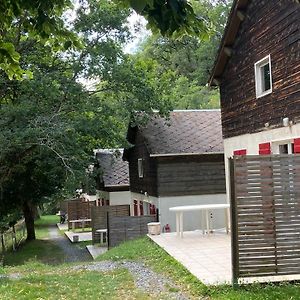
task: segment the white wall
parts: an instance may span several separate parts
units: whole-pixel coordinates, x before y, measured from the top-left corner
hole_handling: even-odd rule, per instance
[[[166,224],[169,224],[171,228],[171,231],[176,231],[176,213],[169,210],[170,207],[187,205],[208,204],[221,204],[226,203],[226,194],[216,194],[214,195],[202,195],[186,196],[164,197],[159,198],[159,204],[160,220],[162,227]],[[184,231],[190,231],[198,229],[202,229],[201,226],[201,211],[196,211],[194,212],[184,212],[183,217]],[[225,227],[225,220],[224,209],[220,210],[212,210],[211,213],[212,228],[216,229]]]
[[[208,204],[221,204],[226,203],[226,194],[204,195],[183,196],[163,197],[159,197],[159,198],[136,193],[131,193],[132,202],[136,200],[148,202],[155,205],[159,210],[159,218],[162,227],[169,223],[172,232],[176,230],[176,214],[168,209],[171,207],[187,205]],[[196,211],[194,212],[187,212],[183,214],[184,231],[193,231],[191,230],[201,229],[201,211]],[[225,221],[224,210],[216,210],[212,212],[213,228],[225,228]]]
[[[110,192],[109,195],[110,205],[120,205],[131,204],[131,195],[130,191],[121,191],[117,192]]]
[[[247,155],[259,155],[259,144],[264,143],[271,142],[271,149],[273,154],[279,154],[279,141],[286,141],[286,142],[294,140],[296,138],[300,138],[300,124],[295,124],[295,125],[273,129],[265,129],[264,131],[256,133],[237,136],[230,138],[224,139],[225,170],[226,172],[226,186],[228,198],[227,199],[229,204],[229,184],[230,182],[229,177],[229,173],[228,158],[233,157],[233,151],[236,150],[247,149]]]

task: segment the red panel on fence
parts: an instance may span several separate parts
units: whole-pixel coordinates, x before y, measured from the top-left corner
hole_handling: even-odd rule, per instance
[[[143,203],[141,200],[139,203],[140,211],[140,215],[143,216],[144,214]]]

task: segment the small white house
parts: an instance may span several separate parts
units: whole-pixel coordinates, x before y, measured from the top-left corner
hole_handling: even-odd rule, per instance
[[[129,188],[129,170],[128,163],[122,160],[123,150],[117,149],[100,149],[95,152],[96,158],[95,168],[97,171],[97,205],[103,206],[104,205],[120,205],[131,204],[131,198]]]

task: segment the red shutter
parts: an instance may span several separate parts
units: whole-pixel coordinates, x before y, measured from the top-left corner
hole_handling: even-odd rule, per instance
[[[143,216],[144,214],[143,207],[143,203],[141,200],[139,204],[140,206],[140,215]]]
[[[134,200],[134,216],[137,216],[138,214],[137,200]]]
[[[239,155],[246,155],[247,154],[247,150],[246,149],[242,149],[240,150],[236,150],[232,153],[236,156]]]
[[[259,154],[262,155],[266,155],[271,154],[271,143],[261,143],[263,144],[259,144]]]
[[[296,138],[295,140],[294,138],[294,153],[297,154],[295,153],[300,153],[300,138]]]

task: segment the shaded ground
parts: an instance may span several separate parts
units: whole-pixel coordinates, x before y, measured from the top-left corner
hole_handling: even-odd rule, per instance
[[[67,262],[80,262],[91,261],[92,259],[90,255],[86,249],[77,247],[70,242],[65,236],[66,235],[61,235],[56,225],[52,225],[50,226],[49,227],[49,239],[55,244],[63,251],[64,255],[64,261]]]

